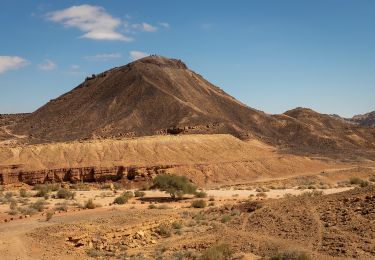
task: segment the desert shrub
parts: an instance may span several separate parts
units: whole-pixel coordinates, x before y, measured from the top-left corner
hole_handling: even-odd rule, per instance
[[[324,194],[323,191],[314,190],[312,191],[306,191],[300,194],[299,196],[302,197],[311,197],[320,196]]]
[[[91,190],[91,188],[89,184],[81,182],[80,182],[78,183],[77,183],[70,185],[70,189],[78,190],[83,191],[87,191]]]
[[[147,207],[150,209],[156,209],[156,205],[152,204],[151,204]]]
[[[52,191],[56,191],[61,188],[61,184],[57,183],[48,183],[44,184],[39,184],[35,185],[33,189],[39,192],[36,193],[39,194],[37,197],[44,197],[44,194],[48,193]]]
[[[102,256],[102,252],[93,248],[91,248],[87,250],[86,253],[88,256],[93,258],[100,257]]]
[[[134,196],[137,197],[144,197],[145,196],[145,192],[143,191],[138,190],[134,192]]]
[[[24,198],[29,196],[27,191],[25,191],[27,190],[23,188],[19,190],[20,197]]]
[[[39,200],[31,204],[30,207],[36,210],[37,211],[41,212],[46,208],[47,202],[45,200],[41,199],[39,199]]]
[[[113,183],[113,186],[115,190],[120,190],[124,188],[122,184],[120,183],[115,183],[117,182]]]
[[[211,201],[208,205],[209,206],[215,206],[215,202]]]
[[[195,196],[195,197],[200,198],[206,198],[207,197],[207,193],[203,191],[200,191],[196,193]]]
[[[260,192],[256,194],[256,197],[265,198],[267,197],[267,194],[264,192]]]
[[[349,179],[349,183],[353,185],[359,185],[361,187],[367,187],[369,184],[369,182],[365,180],[363,180],[357,177],[353,177]]]
[[[316,186],[314,185],[310,185],[306,188],[311,189],[316,189]]]
[[[58,203],[56,204],[54,209],[58,211],[66,211],[68,210],[68,206],[66,202],[62,202],[64,203]]]
[[[304,252],[294,251],[285,251],[283,252],[278,252],[274,255],[269,258],[272,260],[308,260],[312,259]]]
[[[199,258],[201,260],[223,260],[230,259],[233,253],[228,244],[218,244],[217,245],[213,245],[212,247],[206,249]]]
[[[128,201],[128,197],[127,197],[123,195],[119,196],[114,199],[114,204],[121,204],[119,205],[126,204]]]
[[[126,191],[121,195],[129,199],[134,197],[134,193],[131,191]]]
[[[221,218],[221,222],[224,223],[229,222],[231,220],[231,216],[227,214],[223,215]]]
[[[30,215],[30,216],[36,213],[38,211],[36,210],[30,206],[28,207],[21,207],[18,209],[21,214],[26,215]]]
[[[157,227],[156,232],[157,233],[161,236],[166,237],[170,237],[171,235],[171,231],[170,227],[166,226],[168,225],[162,224]]]
[[[172,228],[177,229],[181,229],[182,227],[182,223],[180,222],[173,222],[172,224]]]
[[[239,194],[233,194],[232,197],[239,197]]]
[[[256,192],[267,192],[271,190],[265,187],[258,187],[257,189],[256,187]]]
[[[46,213],[46,221],[47,221],[51,220],[54,214],[52,211],[50,211]]]
[[[7,213],[10,215],[17,215],[19,213],[17,209],[13,209],[15,210],[9,210]]]
[[[13,196],[14,194],[11,192],[6,192],[4,196],[5,199],[10,200]]]
[[[18,205],[18,203],[14,200],[12,201],[11,202],[9,206],[10,210],[16,210]]]
[[[43,185],[42,187],[42,185],[38,187],[37,192],[35,195],[35,197],[45,197],[49,196],[50,188],[49,190],[48,186]]]
[[[375,182],[375,176],[370,176],[369,179],[370,182]]]
[[[206,201],[204,200],[196,200],[191,203],[191,207],[196,208],[205,208],[206,206]]]
[[[72,192],[66,189],[62,188],[58,190],[56,194],[56,197],[60,199],[74,199],[75,195],[75,192]]]
[[[215,198],[212,196],[210,196],[209,201],[215,201]]]
[[[196,186],[193,185],[185,176],[169,175],[158,175],[154,180],[152,188],[155,188],[166,192],[170,194],[171,198],[175,199],[176,197],[181,198],[186,194],[194,194],[196,191]]]
[[[89,209],[93,209],[97,207],[98,205],[94,203],[92,199],[87,199],[89,200],[85,201],[84,206],[84,208]]]

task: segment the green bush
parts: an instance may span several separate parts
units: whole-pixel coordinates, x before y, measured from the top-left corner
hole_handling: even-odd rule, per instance
[[[156,205],[152,204],[151,204],[147,207],[150,209],[156,209],[157,208]]]
[[[127,197],[123,195],[116,197],[114,201],[114,204],[121,204],[119,205],[126,204],[128,201],[128,197]]]
[[[231,216],[226,214],[227,215],[223,215],[221,219],[222,224],[223,223],[226,223],[230,221],[232,217]]]
[[[203,191],[199,191],[201,192],[197,192],[195,195],[195,197],[200,198],[206,198],[207,197],[207,193]]]
[[[60,199],[74,199],[75,195],[75,192],[72,192],[66,189],[62,188],[58,190],[56,194],[56,197]]]
[[[206,249],[199,258],[201,260],[223,260],[230,259],[233,253],[228,244],[219,244],[218,245],[214,245],[211,247]]]
[[[66,211],[68,210],[68,206],[66,202],[62,202],[64,203],[57,203],[55,206],[55,210],[60,211]]]
[[[155,188],[166,192],[170,194],[171,198],[175,199],[177,196],[177,198],[181,198],[186,194],[193,194],[195,193],[197,188],[184,176],[171,175],[167,175],[163,174],[165,175],[160,175],[158,176],[154,179],[152,188]]]
[[[177,229],[181,229],[182,228],[182,224],[179,222],[173,222],[172,224],[172,228]]]
[[[166,226],[168,225],[162,224],[161,225],[160,224],[156,230],[156,234],[157,233],[161,236],[166,237],[170,237],[171,235],[171,231],[170,227]]]
[[[129,199],[134,197],[134,193],[131,191],[126,191],[121,195],[124,196]]]
[[[145,196],[145,192],[144,191],[140,191],[138,190],[134,192],[134,196],[137,197],[144,197]]]
[[[206,206],[206,201],[202,200],[196,200],[191,203],[191,207],[196,208],[205,208]]]
[[[361,187],[367,187],[369,184],[369,182],[365,180],[363,180],[357,177],[352,177],[351,179],[350,177],[349,183],[353,185],[359,185]]]
[[[46,208],[47,202],[45,200],[41,199],[37,201],[30,205],[31,208],[36,210],[37,211],[41,212]]]
[[[362,183],[362,179],[361,179],[357,177],[353,177],[349,179],[350,184],[357,185],[361,184]]]

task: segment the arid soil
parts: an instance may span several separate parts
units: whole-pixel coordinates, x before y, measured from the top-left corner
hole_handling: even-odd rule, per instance
[[[1,259],[87,259],[91,258],[108,259],[154,259],[161,257],[168,259],[193,259],[200,256],[207,248],[224,243],[229,246],[232,254],[230,258],[251,259],[266,258],[287,252],[306,255],[313,259],[353,258],[368,259],[375,257],[375,230],[373,225],[375,218],[375,185],[362,188],[335,188],[324,190],[324,194],[335,193],[328,195],[322,195],[317,192],[295,190],[295,196],[290,195],[290,190],[278,190],[279,196],[272,196],[272,189],[269,197],[256,196],[248,198],[235,195],[246,190],[208,190],[209,197],[202,199],[212,203],[204,209],[189,208],[190,203],[195,199],[190,196],[186,200],[174,202],[167,199],[166,195],[159,192],[146,191],[146,197],[132,199],[125,205],[107,205],[94,209],[79,210],[70,206],[67,212],[57,211],[50,221],[45,221],[45,214],[1,223],[0,251],[7,257]],[[96,191],[80,192],[86,198],[100,192]],[[109,202],[108,198],[97,197],[97,202]],[[248,190],[248,194],[261,193]],[[149,208],[153,204],[156,208]],[[84,198],[79,196],[78,201]]]
[[[6,183],[25,182],[31,184],[42,183],[46,181],[57,181],[73,179],[73,180],[94,181],[117,180],[126,182],[130,185],[136,185],[141,186],[143,182],[151,180],[153,176],[165,172],[188,176],[195,183],[204,187],[222,184],[230,184],[272,178],[289,177],[303,174],[320,172],[328,169],[345,168],[352,168],[354,164],[320,158],[291,155],[280,152],[273,147],[256,140],[248,141],[243,141],[230,135],[185,135],[181,136],[156,136],[131,139],[111,140],[102,140],[18,146],[6,146],[0,147],[0,178]],[[139,182],[129,181],[128,177],[129,171],[135,174],[135,179]],[[118,167],[122,167],[120,173]]]

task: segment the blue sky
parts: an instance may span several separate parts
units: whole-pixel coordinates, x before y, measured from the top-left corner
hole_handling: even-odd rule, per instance
[[[270,113],[281,113],[298,106],[309,107],[319,112],[350,116],[375,110],[375,1],[368,0],[276,1],[246,1],[167,1],[32,1],[2,0],[0,12],[0,113],[31,112],[52,99],[74,88],[88,75],[127,63],[145,54],[155,54],[182,59],[192,69],[251,107]]]

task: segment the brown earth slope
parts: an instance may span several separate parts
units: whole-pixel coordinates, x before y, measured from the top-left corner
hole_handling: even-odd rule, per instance
[[[30,141],[34,143],[62,141],[102,137],[140,136],[160,134],[216,134],[220,133],[231,134],[242,139],[257,139],[286,148],[293,152],[313,152],[337,155],[339,150],[347,150],[352,154],[360,154],[368,158],[374,158],[375,142],[375,129],[343,122],[327,115],[323,115],[310,110],[300,109],[289,111],[281,115],[269,115],[246,106],[186,67],[182,61],[156,56],[150,56],[131,63],[125,66],[115,68],[89,78],[75,89],[49,102],[38,110],[19,121],[14,128],[15,134],[28,136]]]
[[[158,136],[119,140],[102,140],[32,145],[12,147],[0,147],[0,184],[2,179],[7,183],[25,182],[30,183],[40,183],[53,180],[58,181],[57,174],[61,180],[73,170],[86,177],[81,177],[87,181],[96,181],[88,177],[107,178],[117,180],[119,169],[114,166],[120,166],[124,168],[122,174],[125,179],[130,168],[135,169],[141,180],[145,181],[163,171],[186,175],[197,184],[207,186],[218,184],[226,184],[267,178],[298,175],[305,173],[318,173],[326,169],[349,166],[338,163],[331,163],[298,156],[280,154],[273,148],[256,141],[242,141],[230,135],[184,135],[182,136]],[[6,178],[11,173],[12,178]]]

